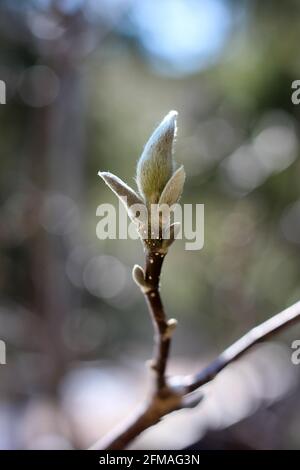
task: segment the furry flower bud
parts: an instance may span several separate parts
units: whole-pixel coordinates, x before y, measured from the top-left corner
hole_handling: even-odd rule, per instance
[[[174,171],[173,150],[174,142],[176,134],[176,125],[177,111],[170,111],[155,130],[146,144],[137,166],[137,175],[136,179],[140,194],[143,196],[147,204],[153,204],[158,203],[161,194],[165,186],[171,177]]]

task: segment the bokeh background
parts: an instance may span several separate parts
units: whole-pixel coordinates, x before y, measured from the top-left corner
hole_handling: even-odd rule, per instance
[[[0,78],[7,84],[7,105],[0,105],[0,338],[7,343],[7,365],[0,365],[0,449],[67,449],[88,447],[131,412],[148,391],[149,379],[145,362],[152,354],[152,329],[144,301],[131,277],[132,264],[143,263],[141,242],[129,240],[101,241],[96,238],[96,208],[102,202],[118,202],[97,175],[99,169],[113,172],[132,185],[136,162],[152,129],[171,108],[179,111],[179,126],[176,159],[186,167],[187,179],[182,203],[205,203],[205,245],[203,251],[184,251],[184,242],[178,240],[169,253],[163,272],[162,293],[168,314],[179,321],[173,344],[170,373],[192,374],[250,328],[300,298],[300,264],[299,125],[300,107],[291,103],[291,82],[300,78],[299,34],[300,4],[295,0],[280,1],[188,0],[34,0],[25,2],[0,0]],[[259,449],[300,448],[300,367],[291,364],[291,341],[300,338],[300,328],[296,326],[260,347],[220,374],[209,388],[207,397],[196,409],[177,412],[134,442],[132,448]]]

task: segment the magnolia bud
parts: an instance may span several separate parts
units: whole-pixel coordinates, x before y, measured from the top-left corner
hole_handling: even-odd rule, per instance
[[[146,144],[137,166],[137,182],[139,190],[144,199],[147,204],[157,203],[164,188],[173,173],[174,166],[173,155],[173,146],[176,133],[176,125],[177,111],[170,111],[160,124],[155,130]]]
[[[175,172],[169,180],[163,190],[159,200],[159,204],[166,204],[171,207],[173,204],[177,203],[180,198],[182,194],[185,180],[185,174],[184,167],[180,166]]]
[[[137,166],[137,183],[140,195],[115,175],[108,172],[98,172],[99,175],[122,202],[126,208],[129,216],[136,224],[139,235],[147,245],[148,249],[162,253],[167,253],[169,246],[173,243],[180,228],[180,224],[175,223],[170,226],[169,217],[164,218],[163,207],[171,208],[180,199],[185,181],[185,172],[182,165],[175,172],[173,156],[173,147],[176,134],[176,125],[177,111],[170,111],[153,133],[146,145]],[[144,282],[142,268],[135,268],[133,274],[134,279],[144,291],[150,288]],[[156,241],[150,244],[147,240],[151,229],[151,236],[157,232]],[[167,229],[169,237],[160,238],[160,233],[164,233]],[[151,204],[155,205],[159,212],[153,214]],[[136,216],[138,211],[140,215]]]
[[[118,197],[124,205],[127,211],[130,218],[134,219],[134,211],[131,210],[131,206],[140,205],[144,205],[141,199],[132,188],[125,183],[117,176],[109,172],[100,172],[99,170],[98,174]]]

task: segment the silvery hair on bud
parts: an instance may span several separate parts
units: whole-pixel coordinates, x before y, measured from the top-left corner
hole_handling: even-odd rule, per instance
[[[137,175],[136,179],[140,194],[144,197],[146,203],[157,203],[162,192],[166,184],[171,177],[174,171],[173,150],[177,127],[176,128],[177,111],[170,111],[155,130],[146,144],[137,165]]]

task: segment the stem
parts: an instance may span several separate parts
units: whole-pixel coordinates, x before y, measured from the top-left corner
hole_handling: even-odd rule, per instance
[[[140,433],[159,422],[162,417],[176,410],[181,408],[180,403],[180,397],[175,395],[170,396],[166,398],[160,398],[156,394],[145,406],[139,410],[126,422],[122,426],[117,428],[106,436],[95,443],[89,450],[121,450],[127,447]]]
[[[230,346],[210,364],[198,373],[192,376],[182,377],[181,385],[174,389],[167,383],[166,370],[168,361],[172,330],[164,312],[159,290],[159,284],[162,265],[165,255],[158,252],[146,251],[145,285],[140,286],[145,296],[154,327],[154,336],[155,348],[152,368],[156,373],[154,390],[150,399],[131,419],[92,446],[93,450],[122,450],[135,439],[140,433],[159,422],[162,417],[176,410],[191,406],[188,399],[191,392],[197,390],[210,381],[223,369],[242,355],[254,345],[266,339],[300,319],[300,301],[254,328]],[[200,401],[195,400],[193,407]]]
[[[166,379],[165,375],[170,347],[170,337],[166,334],[168,330],[168,325],[166,316],[160,295],[159,288],[161,269],[165,255],[158,252],[147,252],[146,258],[145,280],[150,289],[145,292],[145,296],[149,311],[153,323],[154,331],[154,343],[155,347],[153,359],[151,366],[156,373],[156,389],[158,394],[163,394],[166,386]]]
[[[175,391],[167,384],[166,375],[166,369],[168,361],[171,339],[171,332],[163,306],[159,290],[162,265],[165,257],[165,253],[161,253],[158,249],[153,251],[146,248],[146,263],[144,279],[146,285],[140,286],[146,300],[154,329],[154,349],[153,358],[151,362],[151,367],[155,373],[155,386],[151,398],[130,420],[107,436],[97,442],[91,449],[96,450],[104,449],[107,450],[118,450],[123,449],[136,437],[143,431],[158,422],[162,417],[171,412],[182,407],[182,394]]]
[[[228,365],[236,360],[253,346],[258,343],[266,340],[270,337],[289,326],[300,319],[300,300],[294,304],[251,330],[225,350],[212,362],[205,368],[197,374],[186,380],[188,392],[192,392],[210,381],[223,369]]]

